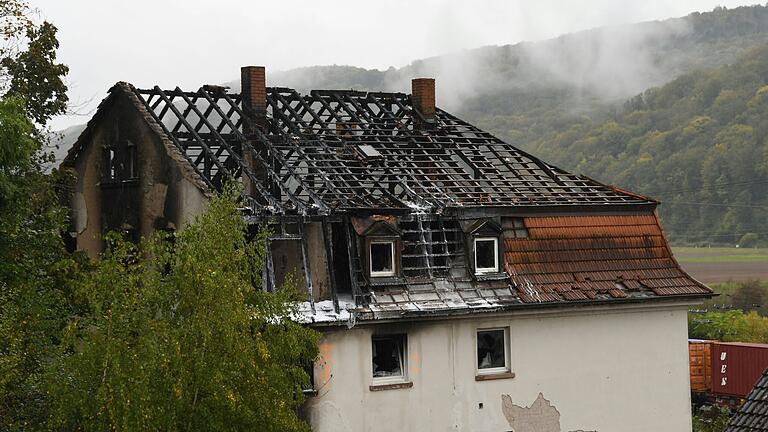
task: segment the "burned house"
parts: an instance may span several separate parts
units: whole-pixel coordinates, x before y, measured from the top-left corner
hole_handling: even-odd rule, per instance
[[[204,86],[196,91],[143,89],[121,82],[113,87],[63,162],[78,174],[71,201],[73,246],[96,257],[103,247],[102,233],[118,229],[135,239],[158,230],[177,230],[205,208],[207,200],[228,178],[240,179],[244,185],[245,218],[255,225],[270,224],[272,231],[261,289],[272,291],[291,275],[306,294],[300,319],[323,333],[311,389],[303,413],[315,431],[530,430],[668,431],[691,430],[686,315],[688,306],[712,294],[709,289],[686,274],[674,260],[655,211],[657,201],[555,168],[435,106],[435,80],[413,79],[411,94],[324,90],[301,94],[291,88],[267,87],[263,67],[243,67],[240,94],[218,86]]]

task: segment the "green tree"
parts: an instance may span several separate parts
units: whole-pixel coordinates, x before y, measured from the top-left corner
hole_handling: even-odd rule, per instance
[[[739,284],[732,297],[731,296],[732,307],[746,311],[765,311],[765,303],[766,291],[765,289],[758,280],[749,280]]]
[[[172,431],[231,430],[288,431],[309,429],[294,415],[309,379],[306,369],[317,355],[317,334],[290,319],[297,312],[291,307],[294,291],[285,286],[275,295],[258,290],[264,240],[263,233],[253,241],[246,241],[246,225],[237,209],[237,192],[230,188],[212,200],[207,211],[172,238],[161,234],[143,242],[138,248],[115,235],[109,236],[109,247],[93,272],[84,275],[75,292],[87,302],[87,312],[70,321],[59,358],[49,373],[54,428],[117,431],[156,430]]]
[[[0,65],[2,69],[0,76],[0,86],[4,96],[12,96],[23,100],[29,117],[39,124],[44,125],[52,116],[63,113],[67,110],[68,97],[66,93],[67,87],[62,78],[68,73],[68,66],[56,62],[56,51],[60,45],[56,37],[57,28],[49,22],[36,23],[31,17],[33,12],[26,0],[0,0]]]
[[[52,354],[58,334],[71,312],[67,279],[76,266],[64,249],[60,233],[64,226],[65,213],[59,205],[55,192],[56,177],[45,173],[43,169],[45,158],[40,151],[44,140],[26,115],[23,101],[11,98],[0,98],[0,430],[32,430],[45,421],[47,406],[41,383],[42,366]]]
[[[730,414],[728,408],[712,407],[706,407],[706,411],[703,409],[696,413],[693,418],[693,432],[724,432],[730,419]]]
[[[65,87],[62,80],[67,68],[55,63],[55,28],[46,23],[38,25],[30,19],[31,11],[25,0],[1,0],[0,5],[0,145],[0,430],[34,430],[44,428],[48,406],[43,388],[43,367],[55,352],[58,336],[73,309],[67,281],[78,265],[66,255],[60,234],[63,228],[66,214],[59,204],[54,187],[61,180],[58,174],[47,174],[44,167],[51,160],[42,152],[47,141],[34,122],[42,124],[53,115],[63,111],[66,103]]]

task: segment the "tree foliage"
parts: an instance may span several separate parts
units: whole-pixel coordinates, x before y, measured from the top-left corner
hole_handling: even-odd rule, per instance
[[[47,22],[43,22],[40,26],[31,28],[27,31],[28,43],[27,49],[14,57],[4,57],[0,63],[11,77],[8,94],[25,97],[28,113],[37,123],[44,124],[54,115],[65,113],[67,106],[68,98],[66,94],[67,88],[62,79],[68,72],[68,67],[60,63],[56,63],[56,50],[59,46],[56,36],[57,28]]]
[[[64,113],[67,108],[68,98],[66,94],[67,88],[63,78],[68,72],[68,66],[56,62],[56,52],[59,46],[56,36],[57,28],[47,21],[38,23],[29,17],[34,14],[26,0],[0,0],[0,65],[3,69],[0,73],[0,88],[5,96],[12,96],[24,101],[28,116],[40,125],[44,125],[52,116]]]
[[[699,339],[707,339],[734,342],[768,343],[768,283],[752,280],[742,282],[714,285],[713,289],[720,295],[705,302],[703,306],[706,310],[690,311],[689,316],[689,337]]]
[[[284,287],[275,295],[258,290],[265,234],[250,242],[246,240],[246,226],[237,208],[237,192],[229,188],[222,196],[213,199],[207,212],[175,235],[157,235],[143,242],[138,248],[114,235],[109,238],[109,247],[99,263],[77,283],[76,296],[85,302],[87,311],[69,322],[59,357],[50,372],[54,427],[67,429],[132,431],[137,430],[246,430],[277,431],[308,430],[307,426],[297,419],[294,411],[302,399],[302,389],[309,385],[306,369],[317,355],[316,333],[292,321],[291,287]]]
[[[58,45],[55,39],[55,29],[45,23],[38,25],[29,18],[31,12],[27,2],[19,0],[2,0],[0,4],[0,81],[3,90],[0,99],[0,430],[34,430],[43,428],[47,418],[48,406],[44,389],[44,368],[55,349],[59,334],[72,310],[67,281],[78,264],[65,253],[60,233],[64,225],[65,212],[59,205],[54,186],[61,180],[58,173],[47,174],[43,166],[50,160],[43,150],[46,140],[34,122],[43,123],[52,115],[62,111],[66,98],[62,80],[67,68],[53,63]],[[47,79],[45,85],[20,86],[21,79]],[[39,104],[47,100],[58,100],[59,104]]]
[[[693,417],[693,432],[724,432],[730,419],[730,413],[728,408],[715,406],[710,406],[696,412]]]
[[[58,180],[55,175],[46,174],[42,167],[45,158],[40,151],[44,141],[32,122],[27,118],[23,101],[11,98],[0,98],[0,430],[31,430],[46,419],[47,406],[42,388],[42,367],[51,354],[59,332],[71,310],[67,281],[77,264],[66,255],[60,234],[64,225],[65,211],[59,206],[54,187]]]
[[[697,339],[717,340],[728,342],[739,342],[768,343],[768,317],[761,316],[755,311],[745,312],[741,310],[731,310],[725,312],[713,311],[702,313],[689,313],[689,337]]]

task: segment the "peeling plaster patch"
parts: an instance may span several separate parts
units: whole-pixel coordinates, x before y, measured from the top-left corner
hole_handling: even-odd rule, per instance
[[[530,407],[522,407],[515,405],[509,395],[502,395],[502,410],[504,415],[512,428],[516,432],[561,432],[560,423],[560,413],[540,392],[537,398]]]
[[[529,407],[522,407],[515,405],[509,395],[502,395],[502,409],[503,413],[514,432],[561,432],[560,419],[560,414],[556,407],[551,404],[540,392],[537,398]],[[574,432],[587,432],[579,430]]]
[[[74,197],[74,201],[73,205],[74,209],[76,224],[76,230],[78,234],[82,234],[87,227],[88,217],[87,206],[83,192],[75,192]]]

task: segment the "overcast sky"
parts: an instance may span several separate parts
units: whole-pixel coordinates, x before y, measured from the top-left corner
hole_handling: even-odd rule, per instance
[[[59,27],[59,59],[71,67],[68,81],[72,103],[81,103],[80,116],[63,116],[53,122],[54,129],[85,122],[113,83],[122,79],[143,87],[155,85],[195,89],[204,83],[220,83],[238,78],[240,65],[266,65],[269,82],[269,71],[321,64],[345,64],[371,68],[401,67],[416,59],[469,48],[551,38],[561,34],[600,26],[661,19],[686,15],[694,11],[707,11],[719,5],[730,7],[752,4],[756,1],[720,0],[655,0],[633,1],[601,0],[376,0],[278,0],[272,1],[196,0],[31,0],[43,17]]]

